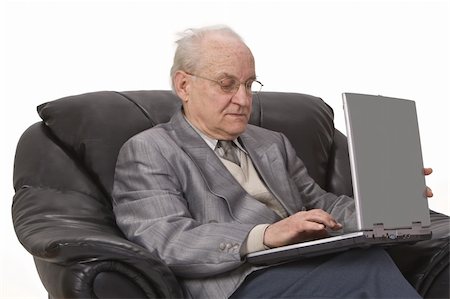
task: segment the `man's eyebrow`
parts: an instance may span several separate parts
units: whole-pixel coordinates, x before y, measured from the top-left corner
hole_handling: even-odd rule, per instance
[[[234,75],[226,72],[222,72],[217,75],[218,78],[224,78],[229,77],[233,78],[238,79],[237,76]],[[245,82],[252,80],[256,80],[257,78],[257,76],[255,75],[253,75],[251,76],[244,81]]]
[[[235,75],[225,72],[222,72],[218,73],[217,77],[222,78],[228,77],[237,78]]]

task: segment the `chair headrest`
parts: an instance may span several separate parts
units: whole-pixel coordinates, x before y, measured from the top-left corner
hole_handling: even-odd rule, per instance
[[[68,97],[42,104],[38,108],[39,115],[57,139],[96,179],[109,194],[112,189],[115,165],[119,151],[124,142],[134,135],[159,123],[168,121],[172,115],[180,109],[181,102],[176,95],[169,91],[133,91],[123,92],[101,91]],[[318,98],[302,94],[271,92],[261,92],[253,100],[253,110],[250,123],[284,133],[290,140],[305,163],[311,176],[321,185],[325,183],[329,149],[332,145],[334,130],[332,109]]]

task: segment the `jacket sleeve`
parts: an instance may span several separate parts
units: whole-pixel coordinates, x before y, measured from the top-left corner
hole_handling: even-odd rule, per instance
[[[129,240],[143,246],[163,260],[177,276],[192,278],[205,277],[229,271],[238,267],[243,263],[239,252],[241,247],[254,225],[235,222],[225,223],[203,223],[199,220],[192,217],[188,204],[183,194],[183,187],[173,166],[156,144],[148,142],[145,138],[132,138],[122,147],[117,160],[113,192],[113,207],[117,223],[120,228]]]
[[[286,153],[286,166],[300,193],[306,209],[321,209],[329,213],[339,222],[344,225],[343,230],[347,232],[353,231],[357,229],[357,225],[354,201],[354,199],[345,195],[341,195],[339,196],[325,191],[309,176],[306,168],[301,159],[297,157],[295,150],[286,137],[282,135]]]

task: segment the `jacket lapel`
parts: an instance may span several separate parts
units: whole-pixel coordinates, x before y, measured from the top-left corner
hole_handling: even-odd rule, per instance
[[[202,174],[203,178],[209,189],[213,194],[227,201],[230,212],[237,221],[242,221],[248,223],[273,223],[281,218],[269,208],[252,197],[243,189],[216,155],[208,146],[205,142],[184,118],[183,114],[180,112],[171,119],[173,132],[175,133],[175,141],[191,159],[195,163]]]
[[[290,216],[301,209],[302,205],[301,199],[298,195],[298,193],[292,185],[286,169],[285,163],[276,144],[271,144],[255,138],[247,131],[239,137],[240,138],[254,165],[269,189],[285,208]]]

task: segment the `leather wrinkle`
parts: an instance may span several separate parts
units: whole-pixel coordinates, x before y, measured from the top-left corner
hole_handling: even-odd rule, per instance
[[[86,167],[82,167],[83,163],[80,156],[76,152],[75,150],[65,145],[57,136],[47,124],[43,123],[41,125],[42,133],[52,142],[66,155],[71,159],[72,159],[77,163],[74,163],[74,167],[89,179],[95,182],[95,186],[99,189],[100,193],[108,200],[102,200],[111,207],[110,197],[107,192],[99,182],[96,175]],[[88,194],[84,192],[80,192],[75,190],[68,190],[55,188],[54,186],[32,186],[38,188],[51,189],[61,191],[72,191],[80,193],[90,197],[98,199],[94,196],[92,194]],[[26,184],[22,183],[19,187],[15,183],[15,187],[16,191]]]
[[[151,126],[155,126],[157,124],[151,117],[149,113],[145,108],[130,97],[120,92],[115,91],[115,93],[119,95],[135,105],[143,114],[150,122]]]

